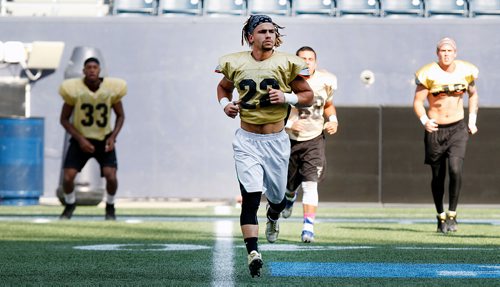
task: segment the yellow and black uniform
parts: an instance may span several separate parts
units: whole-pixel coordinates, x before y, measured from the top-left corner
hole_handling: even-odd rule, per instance
[[[288,121],[293,122],[298,120],[302,120],[304,127],[303,131],[299,132],[293,132],[290,130],[286,130],[292,140],[300,141],[304,141],[312,139],[323,133],[324,123],[324,118],[323,113],[325,104],[333,99],[333,94],[336,89],[337,91],[337,79],[335,75],[323,70],[318,70],[306,80],[314,93],[314,101],[312,106],[302,108],[292,108]]]
[[[463,118],[455,122],[447,124],[439,124],[436,131],[430,132],[425,129],[424,145],[425,143],[425,163],[431,166],[432,173],[431,188],[434,202],[437,213],[437,231],[445,233],[449,231],[456,231],[456,213],[462,182],[462,177],[463,165],[469,134],[469,128]],[[470,63],[459,60],[454,60],[455,69],[451,72],[443,71],[437,62],[431,63],[424,66],[417,71],[415,80],[416,84],[424,86],[429,92],[428,99],[435,97],[462,96],[462,92],[469,92],[469,87],[477,78],[479,73],[478,68]],[[449,177],[449,212],[445,214],[443,201],[445,192],[445,185],[446,177]],[[446,42],[456,49],[455,43],[451,39],[445,38],[439,42]],[[438,49],[442,45],[438,44]]]
[[[454,62],[456,66],[454,71],[450,73],[442,70],[438,63],[434,62],[426,65],[419,69],[416,73],[416,84],[421,84],[428,89],[431,94],[436,95],[442,93],[446,93],[460,91],[467,91],[469,84],[477,79],[479,71],[477,67],[468,62],[460,60],[455,60]]]
[[[111,114],[113,105],[119,102],[127,94],[127,86],[125,80],[114,78],[103,78],[98,90],[93,92],[86,86],[82,78],[64,80],[59,89],[59,93],[66,104],[74,107],[72,124],[77,130],[81,134],[90,141],[95,148],[95,153],[87,153],[82,151],[77,141],[72,137],[70,142],[64,163],[64,168],[74,168],[80,171],[89,159],[93,157],[99,162],[101,168],[105,166],[113,167],[117,167],[117,162],[115,149],[109,152],[105,152],[106,139],[112,131],[111,122]]]
[[[240,106],[240,119],[244,122],[258,125],[284,121],[288,112],[289,104],[270,104],[268,88],[278,89],[286,93],[292,92],[290,84],[299,74],[308,75],[307,65],[304,60],[294,55],[274,51],[271,57],[262,61],[256,61],[249,51],[226,55],[220,58],[216,72],[224,74],[225,78],[233,83],[239,94]],[[287,170],[290,153],[290,144],[288,136],[285,131],[269,134],[255,134],[239,128],[236,132],[233,147],[236,170],[244,198],[248,193],[265,193],[270,205],[284,203]]]
[[[111,118],[112,106],[121,100],[127,93],[127,86],[125,80],[114,78],[103,78],[102,82],[98,90],[93,92],[86,86],[82,78],[64,80],[59,89],[59,93],[66,104],[74,107],[73,116],[73,126],[86,138],[100,140],[104,140],[106,136],[112,131],[111,122]]]
[[[302,108],[293,107],[286,126],[291,126],[296,120],[301,120],[304,126],[303,130],[299,132],[295,132],[288,128],[286,130],[290,138],[291,144],[291,152],[288,170],[287,183],[287,189],[293,191],[297,189],[303,181],[319,182],[324,179],[327,165],[325,151],[326,144],[325,137],[323,133],[324,125],[324,107],[327,102],[332,101],[334,92],[337,88],[337,79],[335,75],[323,70],[317,70],[306,80],[314,93],[314,101],[312,107]]]
[[[465,61],[455,60],[455,70],[452,72],[443,71],[436,62],[431,63],[424,66],[417,71],[415,75],[416,77],[415,82],[422,85],[428,89],[430,94],[434,96],[462,91],[467,91],[469,84],[476,80],[479,72],[477,67],[472,64]],[[445,158],[454,157],[462,159],[465,157],[467,141],[469,137],[467,124],[462,120],[454,123],[442,125],[438,125],[438,131],[430,133],[425,130],[425,163],[430,165],[437,164]]]
[[[304,60],[294,55],[274,51],[273,55],[269,58],[263,61],[256,61],[252,56],[250,51],[245,51],[226,55],[220,58],[216,72],[222,73],[226,78],[233,83],[239,94],[240,106],[240,119],[244,122],[255,124],[265,124],[278,122],[286,118],[288,110],[288,104],[271,105],[268,92],[268,88],[278,89],[286,93],[290,93],[291,89],[289,84],[300,74],[308,75],[307,66]]]

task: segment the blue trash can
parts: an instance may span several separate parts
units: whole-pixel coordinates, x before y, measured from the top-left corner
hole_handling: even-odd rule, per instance
[[[31,118],[15,117],[0,117],[0,205],[35,205],[39,204],[39,197],[43,194],[44,162],[44,119],[35,117]]]

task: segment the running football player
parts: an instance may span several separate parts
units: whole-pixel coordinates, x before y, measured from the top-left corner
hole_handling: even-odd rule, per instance
[[[437,44],[437,55],[438,61],[425,65],[416,72],[416,88],[414,100],[414,111],[425,129],[425,164],[430,165],[432,173],[431,189],[437,213],[437,231],[442,233],[453,232],[457,230],[457,208],[461,186],[463,165],[469,133],[473,135],[478,131],[476,124],[478,109],[478,94],[475,82],[478,76],[478,71],[477,67],[465,61],[457,60],[457,46],[454,40],[450,38],[443,38]],[[445,190],[445,179],[447,171],[447,164],[449,176],[449,201],[448,212],[444,211],[443,201]],[[464,113],[463,96],[466,92],[468,96],[468,123],[464,123]],[[427,112],[424,106],[426,99],[429,105]]]
[[[258,226],[257,215],[262,193],[266,195],[268,203],[267,210],[266,239],[272,243],[277,240],[279,229],[278,220],[285,205],[286,178],[290,151],[290,141],[284,129],[285,122],[290,104],[311,106],[313,98],[313,92],[307,83],[299,74],[308,74],[306,63],[297,56],[283,53],[275,50],[282,42],[280,31],[283,27],[279,26],[268,15],[251,15],[245,23],[242,30],[242,46],[244,40],[252,50],[225,55],[220,58],[216,71],[224,75],[217,87],[217,95],[219,102],[227,116],[233,118],[240,115],[240,128],[236,131],[233,147],[236,170],[242,197],[242,208],[240,218],[241,228],[248,255],[248,266],[252,277],[259,276],[263,263],[258,247]],[[238,90],[239,98],[233,101],[233,89]]]
[[[324,70],[317,70],[316,52],[311,47],[305,46],[298,49],[296,55],[305,60],[308,66],[310,75],[305,78],[314,92],[314,104],[310,107],[293,107],[286,125],[286,130],[289,135],[291,143],[291,154],[288,171],[288,180],[286,197],[287,201],[286,206],[282,214],[285,219],[291,216],[293,205],[297,197],[299,186],[303,193],[302,199],[303,207],[303,228],[301,234],[301,241],[305,243],[314,242],[314,223],[319,200],[318,191],[318,183],[324,179],[326,170],[325,141],[325,135],[323,131],[331,135],[337,132],[338,123],[335,107],[333,103],[333,94],[337,87],[337,80],[336,76]]]

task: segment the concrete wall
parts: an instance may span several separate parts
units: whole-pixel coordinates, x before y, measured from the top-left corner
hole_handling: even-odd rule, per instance
[[[0,18],[0,41],[64,41],[66,45],[60,69],[32,85],[32,116],[45,117],[45,196],[53,196],[58,185],[63,146],[64,132],[58,121],[62,101],[56,92],[74,47],[87,46],[99,48],[104,56],[109,75],[124,78],[129,84],[129,93],[123,100],[127,120],[117,142],[119,162],[119,197],[164,197],[226,199],[236,196],[239,192],[234,170],[231,142],[239,121],[226,118],[216,100],[216,86],[221,77],[213,72],[219,56],[228,53],[248,49],[240,45],[241,29],[244,18],[176,17],[172,18],[150,17],[58,18]],[[317,49],[320,66],[335,73],[339,81],[339,90],[335,98],[336,105],[343,107],[411,106],[414,91],[413,74],[421,65],[436,60],[435,44],[443,35],[455,38],[458,44],[459,58],[470,61],[480,68],[479,90],[481,106],[499,107],[500,99],[495,92],[500,75],[497,70],[500,65],[500,20],[482,19],[350,19],[320,18],[316,19],[276,18],[277,22],[285,27],[285,43],[279,50],[293,52],[302,45],[309,45]],[[373,85],[367,87],[359,80],[360,72],[366,69],[373,71],[376,77]],[[344,120],[340,117],[341,129]]]

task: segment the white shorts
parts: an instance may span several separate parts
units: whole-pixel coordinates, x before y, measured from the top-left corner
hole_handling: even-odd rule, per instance
[[[283,129],[281,132],[272,134],[257,134],[248,132],[242,129],[238,129],[235,134],[233,145],[235,163],[238,179],[247,192],[263,192],[271,203],[279,204],[284,198],[286,189],[288,165],[290,153],[290,141],[287,134]]]

